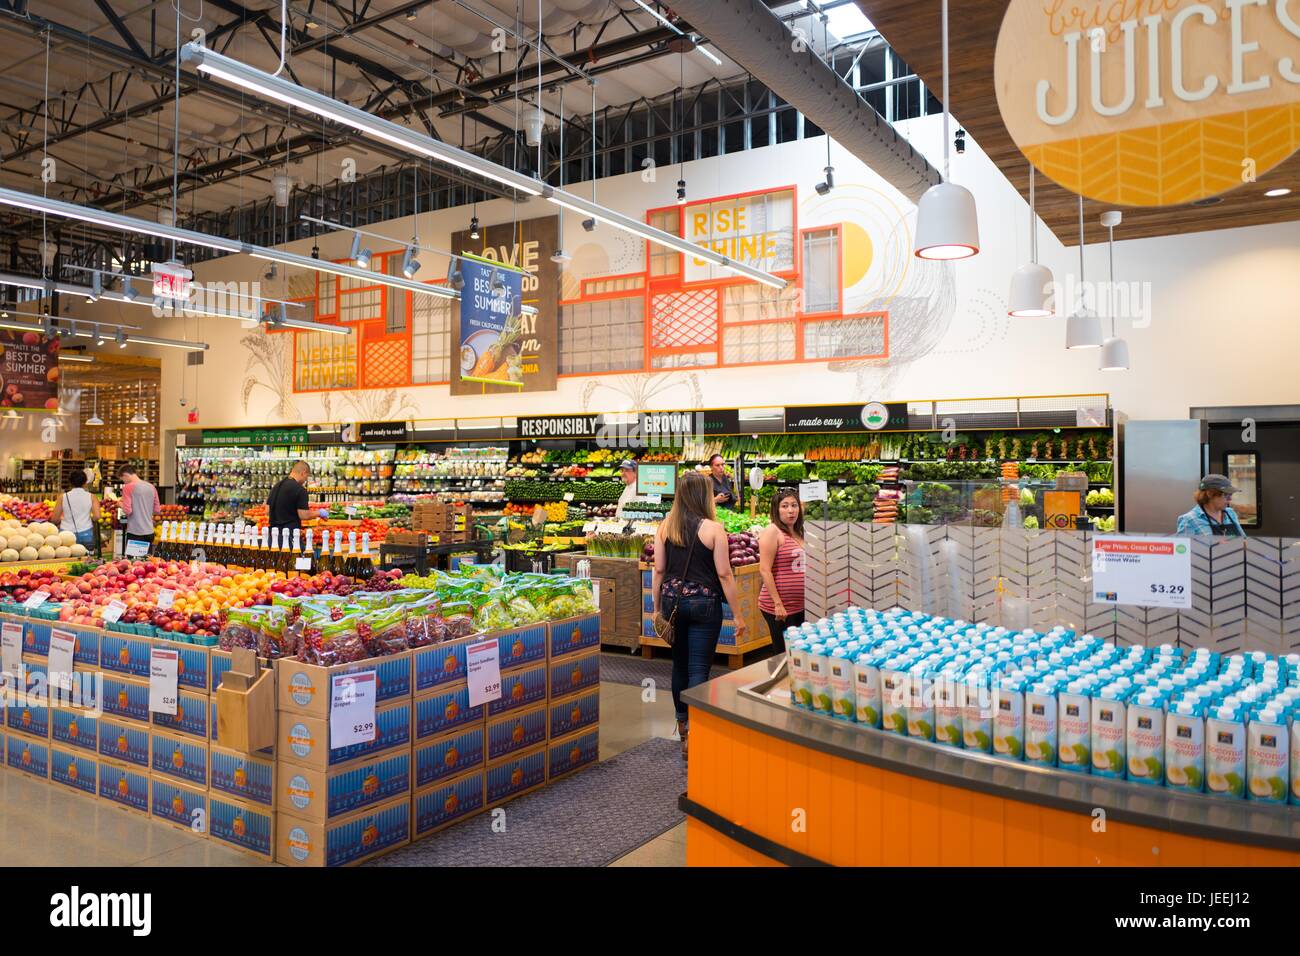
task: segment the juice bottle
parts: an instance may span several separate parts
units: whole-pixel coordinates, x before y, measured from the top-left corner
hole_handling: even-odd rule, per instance
[[[1185,698],[1171,708],[1166,717],[1166,734],[1165,775],[1167,788],[1188,792],[1200,792],[1204,789],[1205,769],[1205,729],[1204,720],[1196,703]]]
[[[1286,717],[1270,705],[1265,705],[1249,722],[1247,730],[1247,761],[1248,799],[1275,804],[1286,802],[1289,789],[1290,745]]]
[[[1205,731],[1206,791],[1211,796],[1240,799],[1245,797],[1247,735],[1245,722],[1240,711],[1236,706],[1226,703],[1211,709],[1206,719]]]
[[[1019,678],[1005,677],[996,683],[993,693],[993,752],[995,756],[1016,760],[1023,760],[1025,725],[1023,681]]]
[[[1160,786],[1164,781],[1165,732],[1165,716],[1162,700],[1157,691],[1145,690],[1128,706],[1126,736],[1128,779],[1136,783]]]
[[[1126,700],[1128,696],[1128,690],[1116,682],[1103,688],[1092,702],[1091,723],[1091,754],[1092,774],[1099,776],[1122,779],[1126,776],[1127,729]]]
[[[1063,770],[1089,774],[1091,767],[1091,697],[1083,682],[1073,680],[1057,698],[1058,766]]]
[[[1058,703],[1056,697],[1055,684],[1050,678],[1039,682],[1027,690],[1024,697],[1024,758],[1026,762],[1044,766],[1056,766],[1058,744],[1057,721]]]

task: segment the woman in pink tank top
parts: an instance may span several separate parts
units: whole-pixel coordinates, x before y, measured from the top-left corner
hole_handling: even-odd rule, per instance
[[[763,585],[759,600],[759,607],[768,625],[775,653],[784,653],[784,633],[787,628],[800,626],[804,621],[804,543],[802,506],[796,489],[779,489],[773,499],[770,516],[772,522],[761,533],[759,539],[760,569]]]

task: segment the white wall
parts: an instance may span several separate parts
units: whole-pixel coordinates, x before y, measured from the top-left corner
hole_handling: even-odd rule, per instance
[[[664,407],[717,406],[1110,392],[1116,407],[1137,418],[1185,417],[1191,405],[1288,403],[1298,401],[1295,366],[1300,344],[1300,226],[1295,223],[1116,243],[1116,279],[1150,284],[1153,318],[1148,328],[1120,328],[1131,345],[1131,373],[1097,372],[1097,353],[1064,350],[1064,319],[1009,319],[1004,312],[1009,275],[1028,257],[1028,208],[975,143],[953,159],[953,177],[978,197],[982,252],[972,259],[948,265],[921,262],[910,255],[914,207],[873,173],[835,147],[836,190],[824,199],[812,191],[824,164],[824,141],[816,139],[689,163],[684,171],[692,199],[791,184],[799,186],[799,225],[853,221],[868,232],[875,252],[869,272],[845,293],[846,308],[890,308],[892,359],[885,363],[825,363],[561,379],[553,393],[449,398],[447,386],[412,386],[390,393],[285,394],[282,408],[241,338],[250,334],[234,321],[212,318],[162,323],[143,309],[104,303],[80,306],[77,316],[143,321],[154,335],[200,335],[211,344],[202,368],[186,372],[187,407],[179,405],[184,352],[156,349],[163,361],[163,429],[185,427],[185,413],[198,406],[201,426],[493,415]],[[565,276],[566,296],[580,277],[632,271],[643,266],[643,244],[606,226],[587,235],[572,214],[565,217],[563,244],[574,257]],[[672,204],[676,169],[650,184],[635,173],[598,183],[598,199],[640,219],[646,208]],[[267,265],[238,255],[200,264],[197,279],[254,281]],[[466,227],[470,210],[463,208],[419,216],[422,242],[446,248],[452,230]],[[1061,281],[1078,269],[1077,249],[1066,250],[1040,225],[1040,258]],[[935,117],[910,123],[908,133],[937,162],[941,127]],[[1105,279],[1106,248],[1097,244],[1086,251],[1088,280]],[[508,201],[479,204],[483,224],[510,220]],[[369,228],[394,237],[395,249],[412,233],[412,222],[403,220]],[[339,234],[319,240],[323,258],[346,256],[348,239]],[[557,208],[541,199],[520,205],[519,218],[552,215]],[[445,273],[446,261],[429,261],[428,274]],[[307,254],[311,240],[287,247]],[[1103,210],[1089,203],[1090,219]]]

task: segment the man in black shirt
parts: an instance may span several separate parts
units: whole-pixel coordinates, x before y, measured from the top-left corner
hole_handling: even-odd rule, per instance
[[[308,493],[305,484],[310,474],[310,467],[306,461],[300,460],[294,463],[288,476],[282,479],[274,486],[267,499],[268,511],[268,525],[273,528],[300,529],[302,521],[317,517],[317,512],[310,509]]]

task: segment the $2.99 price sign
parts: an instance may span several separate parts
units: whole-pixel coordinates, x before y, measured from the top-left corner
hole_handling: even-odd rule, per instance
[[[1183,609],[1191,608],[1191,543],[1187,537],[1152,537],[1098,536],[1093,538],[1092,562],[1094,602]]]
[[[500,670],[500,659],[499,642],[495,637],[466,646],[467,673],[470,707],[476,707],[489,702],[500,699],[502,692]]]
[[[354,673],[331,675],[330,720],[330,749],[339,749],[351,745],[374,742],[377,733],[375,707],[376,703],[377,673],[373,670]]]

